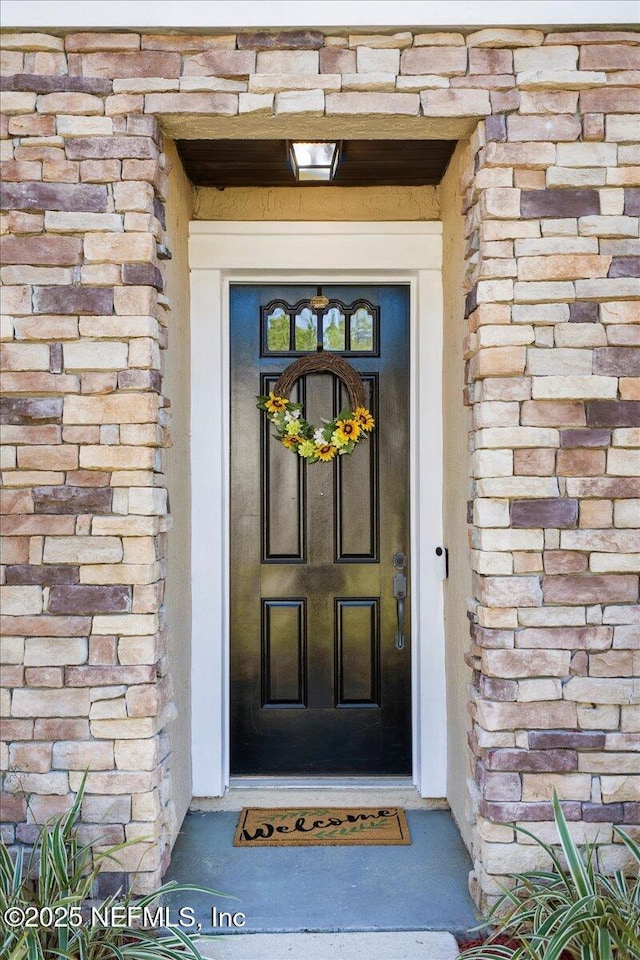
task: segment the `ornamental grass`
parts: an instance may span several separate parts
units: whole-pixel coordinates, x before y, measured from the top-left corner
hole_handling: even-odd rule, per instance
[[[0,841],[0,956],[5,960],[165,960],[203,960],[194,940],[198,935],[176,927],[163,935],[128,924],[109,926],[95,919],[95,914],[137,913],[153,906],[165,894],[171,892],[196,891],[217,896],[226,896],[198,885],[167,883],[142,898],[120,890],[99,903],[98,910],[91,913],[98,876],[105,867],[118,863],[117,852],[140,841],[129,841],[94,853],[90,844],[79,843],[76,826],[85,788],[84,778],[68,814],[58,816],[42,827],[28,859],[20,847],[14,860],[5,843]],[[30,918],[41,918],[42,922],[29,926]]]
[[[504,893],[492,910],[486,923],[495,929],[483,944],[463,949],[459,960],[640,960],[640,847],[622,828],[613,828],[634,861],[634,876],[628,877],[620,870],[610,876],[597,872],[595,844],[586,844],[582,851],[572,838],[561,806],[554,791],[553,811],[561,852],[543,842],[527,829],[515,828],[545,850],[551,862],[551,870],[511,875],[516,885]]]

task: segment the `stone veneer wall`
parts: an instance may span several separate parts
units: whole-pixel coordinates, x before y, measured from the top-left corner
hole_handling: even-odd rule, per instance
[[[543,33],[537,30],[489,29],[465,37],[452,33],[324,37],[318,32],[195,36],[92,33],[4,35],[2,148],[3,202],[3,376],[4,644],[5,815],[9,841],[29,841],[34,823],[67,806],[86,766],[90,769],[83,811],[86,836],[150,836],[136,886],[143,891],[158,881],[175,834],[164,730],[171,711],[163,601],[167,509],[162,470],[165,414],[160,357],[172,319],[161,287],[167,174],[161,132],[219,130],[279,136],[283,129],[361,136],[458,136],[472,131],[470,158],[461,183],[467,246],[467,401],[473,409],[470,539],[475,592],[468,605],[472,625],[471,750],[475,807],[473,891],[490,900],[505,872],[537,865],[540,852],[500,822],[523,823],[549,834],[549,790],[556,788],[577,836],[598,836],[601,868],[625,864],[611,824],[639,822],[638,541],[639,353],[637,343],[640,191],[639,105],[640,35],[630,32]],[[124,854],[124,870],[136,868],[141,850]]]

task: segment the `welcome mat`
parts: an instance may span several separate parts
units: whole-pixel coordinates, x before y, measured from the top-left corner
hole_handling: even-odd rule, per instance
[[[403,809],[391,808],[336,808],[274,809],[244,808],[241,812],[233,842],[234,846],[349,845],[405,845],[411,843],[406,817]]]

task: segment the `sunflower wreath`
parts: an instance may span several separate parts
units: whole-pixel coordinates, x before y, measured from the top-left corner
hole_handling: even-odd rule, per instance
[[[283,373],[267,396],[258,396],[258,408],[264,410],[276,429],[276,437],[284,446],[310,463],[319,462],[331,462],[338,455],[350,454],[361,441],[367,439],[375,425],[373,416],[365,405],[365,396],[361,380],[352,366],[339,356],[320,352],[294,361]],[[288,396],[295,382],[303,375],[311,372],[332,372],[340,378],[347,388],[351,406],[344,408],[334,420],[324,421],[322,427],[315,427],[302,416],[303,405],[291,401]]]

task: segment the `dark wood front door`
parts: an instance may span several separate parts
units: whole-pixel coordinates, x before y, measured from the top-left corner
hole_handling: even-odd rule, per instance
[[[322,292],[330,305],[316,310],[308,304],[317,291],[315,286],[232,285],[230,295],[231,341],[231,775],[408,775],[411,771],[411,703],[409,602],[404,603],[404,647],[397,643],[399,608],[393,592],[399,554],[409,554],[409,292],[406,286],[322,285]],[[376,427],[369,440],[333,462],[308,464],[273,438],[274,429],[256,407],[256,394],[267,394],[287,365],[301,354],[315,351],[319,338],[325,347],[346,357],[361,374]],[[313,374],[299,380],[291,399],[303,403],[306,420],[319,426],[349,404],[345,388],[332,374]]]

